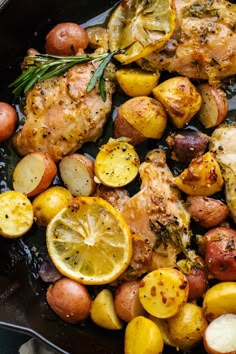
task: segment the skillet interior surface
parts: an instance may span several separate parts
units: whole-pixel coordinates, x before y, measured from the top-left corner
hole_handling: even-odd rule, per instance
[[[21,239],[11,240],[0,238],[0,325],[13,330],[25,332],[37,337],[53,348],[62,353],[81,354],[119,354],[123,353],[123,332],[107,331],[94,326],[91,322],[78,325],[67,325],[52,312],[45,301],[46,285],[38,278],[38,267],[45,255],[45,243],[43,232],[35,228]],[[65,0],[11,0],[1,9],[0,16],[0,101],[11,102],[12,98],[8,86],[17,76],[20,72],[20,63],[29,47],[34,47],[38,50],[44,51],[43,46],[45,35],[55,24],[65,21],[83,23],[112,7],[116,1],[102,0],[98,1],[94,0]],[[4,176],[0,171],[1,191],[10,187],[11,163],[17,158],[7,146],[0,147],[2,168],[5,163],[9,167],[4,169]],[[177,353],[173,348],[166,348],[164,354],[170,354]],[[197,348],[195,353],[205,352],[202,348]]]

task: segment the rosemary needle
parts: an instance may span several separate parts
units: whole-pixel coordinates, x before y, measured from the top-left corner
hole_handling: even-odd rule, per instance
[[[101,96],[104,101],[106,100],[106,91],[105,86],[104,71],[111,59],[118,51],[113,51],[115,52],[105,54],[95,55],[67,56],[57,56],[45,54],[38,54],[34,56],[26,56],[24,61],[23,68],[24,70],[20,76],[13,82],[8,86],[13,89],[12,93],[17,97],[24,93],[28,92],[37,82],[42,82],[51,78],[61,75],[73,66],[80,63],[84,63],[93,61],[95,62],[99,61],[101,62],[97,68],[94,72],[92,77],[88,85],[87,89],[87,93],[92,91],[92,90],[96,85],[99,81],[99,87]]]

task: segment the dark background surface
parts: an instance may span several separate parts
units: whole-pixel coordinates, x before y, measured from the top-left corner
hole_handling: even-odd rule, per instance
[[[7,240],[0,237],[0,329],[0,354],[17,354],[20,346],[32,336],[36,337],[47,342],[49,346],[59,349],[61,353],[80,354],[123,354],[123,332],[113,332],[103,330],[90,324],[74,326],[67,325],[57,318],[55,314],[50,310],[45,300],[45,291],[46,287],[37,276],[38,267],[45,254],[44,233],[32,228],[30,233],[18,240]],[[63,21],[72,21],[83,23],[114,5],[115,1],[99,0],[10,0],[0,13],[0,101],[6,101],[11,102],[12,98],[8,86],[17,76],[20,72],[20,64],[28,48],[33,47],[42,52],[45,34],[56,24]],[[5,160],[6,164],[10,161],[3,155],[3,151],[0,146],[0,160]],[[176,354],[177,352],[173,349],[166,348],[164,354]],[[196,349],[195,354],[204,353],[203,349]],[[15,331],[9,331],[5,328],[10,328]]]

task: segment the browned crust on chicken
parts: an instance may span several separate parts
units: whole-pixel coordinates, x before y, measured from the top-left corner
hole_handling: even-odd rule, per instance
[[[73,66],[65,75],[53,78],[41,83],[36,84],[27,94],[25,108],[26,121],[23,127],[13,138],[13,143],[18,153],[23,156],[31,152],[38,151],[49,154],[56,161],[60,160],[64,156],[74,152],[81,147],[84,143],[89,141],[94,142],[102,135],[104,125],[111,110],[112,100],[112,95],[114,91],[114,84],[107,80],[106,85],[107,99],[104,103],[97,87],[89,93],[86,93],[86,89],[89,82],[95,69],[95,64],[90,63]]]
[[[176,0],[176,5],[178,16],[178,25],[174,35],[161,50],[154,52],[145,58],[140,60],[139,63],[143,68],[150,70],[166,70],[170,72],[175,72],[193,79],[206,79],[213,84],[226,77],[236,74],[236,5],[224,0],[205,0],[201,1],[191,0]]]

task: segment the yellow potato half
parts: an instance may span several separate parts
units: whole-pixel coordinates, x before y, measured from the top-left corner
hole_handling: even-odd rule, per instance
[[[203,304],[203,308],[204,314],[207,320],[210,321],[221,315],[228,313],[232,313],[236,314],[236,282],[222,282],[215,285],[208,289],[204,297]]]
[[[163,338],[160,330],[154,322],[147,318],[142,316],[138,316],[131,320],[127,326],[125,333],[125,354],[158,354],[162,353],[164,344]]]
[[[117,70],[116,74],[116,78],[118,82],[120,87],[124,93],[131,97],[142,96],[149,96],[152,92],[152,90],[158,83],[160,75],[159,73],[148,72],[141,69],[126,68]]]
[[[183,306],[187,302],[189,288],[187,280],[184,274],[176,269],[172,268],[160,268],[149,273],[144,277],[140,283],[139,291],[139,295],[141,303],[147,312],[152,315],[159,318],[167,318],[172,316],[176,314]]]
[[[23,194],[19,192],[13,191],[8,191],[0,194],[0,235],[7,238],[16,238],[21,236],[28,232],[31,227],[33,223],[33,208],[31,203],[29,199]]]

